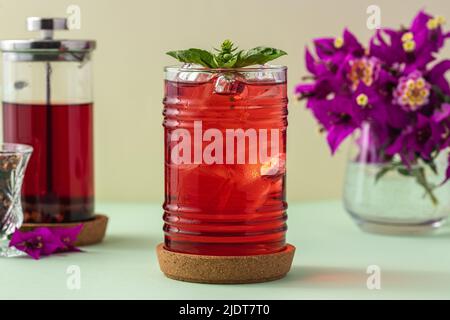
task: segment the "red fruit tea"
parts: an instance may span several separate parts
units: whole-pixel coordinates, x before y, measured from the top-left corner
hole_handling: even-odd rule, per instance
[[[93,107],[91,103],[81,104],[20,104],[3,102],[3,108],[4,138],[5,142],[29,144],[34,147],[34,151],[29,163],[22,190],[22,200],[25,222],[67,222],[88,220],[93,217],[94,209],[93,166]]]
[[[275,70],[282,75],[282,80],[266,79],[254,79],[256,71],[250,71],[248,76],[235,72],[226,76],[220,73],[192,75],[187,81],[180,79],[165,80],[164,118],[165,138],[165,177],[164,228],[166,249],[177,252],[206,255],[254,255],[278,252],[285,248],[287,209],[285,188],[286,178],[285,168],[286,152],[287,104],[285,68]],[[248,134],[241,140],[228,138],[227,133],[240,131]],[[211,141],[222,140],[221,144],[211,153]],[[261,157],[260,152],[268,154],[268,158]],[[272,145],[277,145],[272,154]],[[179,157],[173,158],[178,151]],[[230,147],[231,140],[235,144]],[[186,147],[182,151],[181,144]],[[256,133],[256,138],[250,134]]]

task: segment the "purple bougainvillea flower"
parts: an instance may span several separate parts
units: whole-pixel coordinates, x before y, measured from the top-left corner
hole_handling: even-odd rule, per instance
[[[327,137],[327,141],[330,147],[332,154],[336,153],[337,150],[344,140],[353,133],[356,129],[356,127],[352,125],[345,122],[341,123],[341,124],[333,126],[328,132]]]
[[[334,154],[342,142],[356,130],[372,130],[369,141],[380,154],[373,154],[373,148],[364,157],[370,161],[389,161],[398,154],[406,165],[416,165],[420,160],[431,161],[441,152],[450,146],[450,86],[445,73],[450,70],[450,60],[436,61],[438,52],[443,48],[446,39],[450,38],[450,34],[443,31],[444,18],[420,11],[414,18],[409,27],[396,29],[384,28],[378,30],[370,40],[368,48],[364,48],[352,33],[345,28],[341,36],[321,38],[314,40],[315,51],[305,50],[306,67],[310,75],[304,78],[312,81],[298,84],[295,91],[299,98],[307,99],[307,105],[321,126],[323,132],[327,133],[327,141]]]
[[[409,30],[414,34],[414,38],[416,43],[416,48],[418,53],[429,52],[436,52],[443,47],[446,36],[443,32],[442,25],[444,22],[443,18],[439,17],[434,17],[430,15],[423,11],[420,11],[413,20]]]
[[[360,57],[364,55],[364,48],[359,42],[355,36],[346,28],[343,32],[341,37],[337,37],[335,38],[331,37],[319,38],[314,40],[315,49],[317,57],[322,60],[327,61],[331,61],[337,63],[343,60],[347,55],[351,55],[356,57]]]
[[[401,32],[392,29],[384,28],[376,31],[375,35],[371,38],[369,46],[370,55],[376,57],[387,65],[391,66],[395,64],[400,64],[406,62],[406,55],[402,47],[402,42],[401,40],[402,36]]]
[[[415,71],[408,75],[400,78],[398,84],[396,88],[393,92],[393,103],[401,106],[405,111],[412,112],[416,111],[428,104],[429,100],[431,86],[425,79],[420,71]]]
[[[316,60],[307,47],[305,50],[305,57],[306,67],[309,72],[313,75],[318,77],[321,76],[326,76],[326,75],[331,73],[332,69],[329,62],[328,63],[322,60]]]
[[[407,73],[416,69],[420,70],[424,70],[427,64],[431,62],[435,59],[433,54],[439,51],[444,45],[446,37],[442,30],[443,18],[439,17],[434,17],[422,11],[420,11],[413,20],[408,32],[412,34],[413,38],[411,40],[414,48],[409,52],[407,64],[408,64]],[[403,41],[404,44],[407,41]]]
[[[313,97],[317,99],[326,99],[332,92],[333,94],[333,89],[330,85],[328,78],[322,78],[312,83],[303,83],[296,86],[295,91],[296,95],[300,98],[308,98]]]
[[[310,99],[308,102],[308,106],[312,111],[319,122],[327,133],[327,141],[333,154],[336,152],[342,142],[358,128],[358,124],[355,118],[352,101],[341,97],[337,97],[329,100],[322,100]]]
[[[349,31],[348,29],[344,29],[343,36],[344,43],[343,48],[350,54],[356,57],[360,57],[364,55],[365,54],[365,50],[363,46],[357,39],[354,34]]]
[[[445,73],[450,70],[450,60],[447,59],[440,62],[433,66],[433,67],[428,73],[427,71],[426,77],[431,84],[436,87],[440,89],[444,94],[449,95],[450,95],[450,87],[448,82],[445,76]]]
[[[42,227],[29,231],[25,231],[16,230],[11,239],[9,246],[17,249],[26,253],[35,259],[38,259],[42,256],[47,256],[54,253],[67,252],[72,252],[81,251],[75,247],[75,242],[83,226],[82,224],[68,228],[46,228]]]
[[[427,28],[427,23],[432,17],[422,11],[417,14],[408,30],[402,34],[402,46],[406,54],[406,63],[407,65],[405,71],[408,73],[415,70],[423,70],[428,63],[434,60],[432,53],[437,52],[439,46],[437,42],[442,42],[441,37],[432,40],[431,33],[437,35],[437,33]]]
[[[347,80],[347,76],[344,69],[348,62],[353,59],[362,57],[364,54],[364,48],[357,40],[355,36],[347,30],[344,30],[342,36],[334,38],[329,37],[316,39],[314,40],[315,52],[317,59],[307,48],[305,51],[305,60],[307,70],[317,79],[322,82],[327,80],[327,87],[329,87],[333,90],[339,92],[342,88],[342,82]]]
[[[349,61],[347,67],[346,74],[348,79],[351,83],[352,90],[356,90],[361,82],[368,87],[372,86],[377,79],[380,71],[380,62],[377,58],[371,57],[363,57],[361,58],[354,58]]]
[[[362,57],[364,54],[364,47],[359,42],[355,36],[347,29],[345,29],[340,37],[332,38],[331,37],[314,39],[314,43],[317,57],[322,60],[331,62],[337,66],[349,55],[355,57]]]
[[[81,224],[74,227],[69,227],[53,228],[52,231],[54,235],[58,237],[62,245],[58,248],[57,252],[77,252],[82,251],[76,247],[75,244],[77,238],[83,227],[83,225]]]
[[[317,93],[317,87],[316,83],[303,83],[305,84],[300,84],[296,86],[295,90],[295,94],[302,97],[308,97],[312,96],[316,91]]]
[[[444,103],[441,108],[436,110],[433,116],[433,121],[438,122],[442,122],[448,120],[450,120],[450,104],[448,103]]]
[[[442,129],[437,123],[418,113],[417,124],[414,126],[410,126],[406,128],[391,146],[387,148],[386,153],[390,155],[399,154],[402,158],[405,164],[410,165],[414,164],[415,160],[415,154],[419,153],[424,160],[430,160],[432,152],[435,150],[436,146],[441,142],[442,134]]]
[[[416,16],[408,29],[394,30],[385,28],[378,30],[370,42],[370,53],[390,65],[398,64],[402,65],[402,69],[406,74],[415,70],[424,71],[428,63],[435,61],[434,53],[438,52],[443,46],[446,38],[448,38],[448,34],[443,33],[442,28],[443,18],[437,17],[433,17],[421,10]]]
[[[430,18],[432,18],[431,15],[427,14],[425,11],[421,10],[422,11],[419,11],[413,19],[410,25],[410,30],[412,31],[419,32],[425,29],[427,29],[426,25]]]
[[[42,256],[47,256],[55,252],[60,248],[62,244],[57,236],[56,236],[47,228],[37,228],[33,230],[25,232],[18,230],[14,233],[9,244],[10,247],[14,247],[17,249],[26,253],[34,259],[38,259]]]
[[[398,80],[393,74],[393,70],[383,69],[385,68],[379,68],[379,70],[377,74],[377,87],[378,85],[380,91],[383,95],[387,95],[389,94],[391,89],[397,85]],[[382,63],[380,60],[380,64]]]
[[[352,96],[353,100],[352,102],[353,106],[353,115],[359,125],[365,122],[369,122],[384,123],[388,121],[388,114],[387,112],[388,106],[383,96],[380,95],[373,86],[367,86],[363,84],[360,84],[357,89]]]
[[[330,37],[326,38],[319,38],[314,40],[315,51],[317,56],[321,59],[324,60],[328,59],[332,57],[338,53],[338,48],[335,47],[334,43],[335,39]]]
[[[318,74],[317,67],[317,63],[315,59],[307,47],[305,49],[305,61],[306,67],[309,72],[314,75],[316,75]]]

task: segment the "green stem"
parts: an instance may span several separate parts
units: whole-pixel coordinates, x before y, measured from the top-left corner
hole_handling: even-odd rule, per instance
[[[421,168],[417,169],[416,180],[425,190],[427,195],[429,196],[434,206],[436,206],[440,203],[434,193],[434,188],[428,182],[425,171],[423,167],[419,167]]]
[[[406,169],[403,164],[398,162],[392,162],[392,163],[380,169],[375,178],[375,182],[377,182],[385,175],[390,172],[395,171],[402,175],[406,177],[414,177],[417,183],[423,187],[427,195],[430,199],[434,206],[438,206],[439,202],[438,198],[435,196],[434,192],[435,186],[429,183],[426,174],[425,168],[421,166],[416,168]],[[434,167],[434,163],[432,164],[428,164],[433,171]]]

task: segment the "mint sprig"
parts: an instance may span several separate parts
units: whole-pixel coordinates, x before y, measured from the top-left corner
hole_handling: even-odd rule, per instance
[[[209,68],[240,68],[253,65],[261,65],[287,54],[285,51],[273,48],[260,46],[249,50],[238,50],[230,40],[225,40],[219,49],[215,49],[216,53],[200,49],[193,48],[185,50],[171,51],[167,52],[168,55],[173,57],[179,61],[185,63],[197,64]]]

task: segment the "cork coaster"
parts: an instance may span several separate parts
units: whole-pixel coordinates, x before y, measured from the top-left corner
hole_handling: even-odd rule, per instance
[[[248,256],[211,256],[187,254],[179,253],[166,250],[161,242],[157,247],[157,254],[161,270],[167,277],[172,279],[191,282],[217,284],[238,284],[264,282],[275,280],[282,278],[288,273],[291,267],[295,251],[295,247],[288,244],[283,251],[271,254]]]
[[[77,246],[85,246],[100,243],[105,237],[108,220],[107,216],[100,214],[96,214],[94,219],[86,221],[81,222],[59,223],[24,223],[21,228],[22,231],[32,230],[39,227],[55,228],[64,227],[73,227],[83,223],[83,227],[81,231],[75,244]]]

